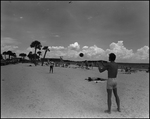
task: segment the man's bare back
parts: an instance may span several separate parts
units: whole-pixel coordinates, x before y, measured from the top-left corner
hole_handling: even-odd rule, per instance
[[[103,68],[100,68],[99,66],[99,71],[102,72],[106,70],[108,71],[108,78],[116,78],[117,77],[118,69],[118,65],[114,62],[109,62],[106,64],[101,63],[103,64]]]
[[[107,64],[108,66],[107,65],[108,69],[108,78],[116,78],[117,77],[118,69],[118,65],[114,62],[110,62]]]

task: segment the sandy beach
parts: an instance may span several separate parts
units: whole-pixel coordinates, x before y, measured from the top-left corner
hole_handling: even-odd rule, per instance
[[[107,72],[101,73],[101,75],[96,67],[92,70],[88,70],[77,68],[72,68],[54,67],[54,74],[49,73],[49,66],[34,66],[30,67],[27,63],[25,64],[9,65],[5,66],[1,66],[1,117],[95,117],[104,118],[129,117],[133,117],[149,118],[149,73],[143,72],[139,72],[128,74],[118,73],[118,94],[120,98],[121,112],[117,112],[116,108],[117,108],[114,96],[113,94],[112,99],[112,114],[103,113],[107,108],[107,101],[106,82],[95,83],[86,81],[85,78],[94,76],[97,77],[107,78]]]

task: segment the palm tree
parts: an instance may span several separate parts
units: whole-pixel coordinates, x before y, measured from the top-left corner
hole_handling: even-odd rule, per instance
[[[39,56],[38,55],[39,58],[38,59],[40,60],[40,55],[41,57],[42,53],[43,52],[39,51],[37,53]]]
[[[26,59],[25,58],[27,55],[24,53],[21,53],[18,55],[22,57],[22,59]]]
[[[33,54],[36,54],[36,50],[39,49],[40,51],[42,46],[41,43],[39,41],[33,41],[30,46],[31,48],[35,48],[35,53]],[[36,67],[36,55],[34,55],[35,65]]]
[[[7,51],[8,56],[9,54],[9,60],[11,55],[12,55],[12,51],[8,50],[10,51]]]
[[[12,53],[13,58],[16,58],[17,57],[16,53]]]
[[[7,53],[5,50],[2,54],[4,55],[6,61],[6,57]]]
[[[43,65],[44,61],[47,51],[49,51],[51,50],[47,47],[49,46],[45,46],[44,45],[43,50],[45,50],[45,51],[42,62],[42,67]]]
[[[27,56],[32,62],[33,58],[32,55],[33,57],[31,50]]]
[[[40,57],[42,53],[43,52],[39,51],[36,53],[39,55],[39,59]]]
[[[36,54],[32,54],[32,57],[35,57],[35,59],[39,59],[39,56]]]
[[[42,53],[43,52],[39,51],[37,53],[40,57]]]
[[[11,60],[14,56],[14,53],[12,53],[14,52],[10,53],[10,58]]]

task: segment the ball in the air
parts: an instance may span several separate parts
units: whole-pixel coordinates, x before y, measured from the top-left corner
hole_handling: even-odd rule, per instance
[[[80,53],[79,56],[82,57],[85,55],[82,53]]]

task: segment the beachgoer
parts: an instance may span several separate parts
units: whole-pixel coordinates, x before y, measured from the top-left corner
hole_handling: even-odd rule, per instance
[[[120,110],[120,101],[119,97],[117,93],[117,78],[116,80],[118,71],[118,66],[115,62],[116,56],[114,53],[110,53],[109,56],[109,61],[111,61],[106,64],[103,64],[103,61],[101,66],[98,62],[98,68],[100,73],[105,71],[106,69],[108,72],[107,87],[107,97],[108,95],[107,99],[108,97],[107,101],[108,105],[108,110],[105,110],[105,112],[110,114],[111,112],[111,103],[112,89],[116,100],[117,106],[118,107],[117,110],[118,112],[122,112]]]
[[[50,62],[50,68],[49,73],[53,72],[51,73],[53,73],[54,62]]]
[[[127,66],[125,69],[125,72],[128,72],[129,70]]]
[[[88,66],[88,61],[87,60],[83,61],[85,62],[85,69],[89,69]]]
[[[94,65],[92,61],[91,66],[92,70]]]

